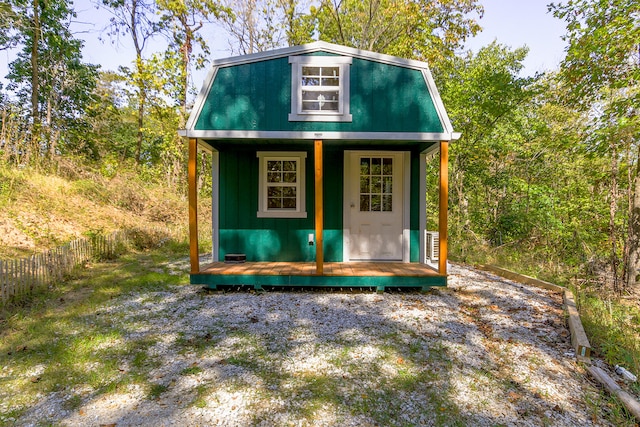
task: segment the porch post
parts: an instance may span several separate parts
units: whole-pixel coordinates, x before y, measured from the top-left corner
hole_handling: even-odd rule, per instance
[[[440,141],[440,156],[439,179],[439,266],[438,271],[440,275],[447,275],[447,250],[448,228],[448,141]]]
[[[189,138],[188,147],[188,188],[189,210],[189,230],[190,252],[190,270],[191,274],[195,274],[199,273],[198,233],[197,218],[197,186],[196,182],[197,170],[197,141],[193,138]]]
[[[323,190],[323,144],[322,140],[314,140],[314,147],[315,181],[315,218],[316,262],[316,275],[323,275]]]

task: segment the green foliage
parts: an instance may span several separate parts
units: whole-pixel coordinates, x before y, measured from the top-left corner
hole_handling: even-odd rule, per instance
[[[638,50],[640,35],[640,7],[635,0],[575,0],[567,3],[551,4],[549,8],[555,16],[567,22],[567,34],[565,38],[569,43],[567,55],[562,64],[562,69],[567,82],[571,87],[572,99],[589,102],[599,98],[602,88],[611,88],[622,89],[636,86],[640,81],[640,72]],[[636,106],[638,99],[635,92]]]
[[[220,16],[222,21],[234,44],[232,49],[242,54],[250,54],[288,45],[290,46],[304,44],[312,41],[315,30],[315,7],[311,6],[309,13],[301,11],[303,4],[296,0],[254,0],[250,1],[238,0],[230,0],[228,14]]]
[[[319,39],[353,47],[409,58],[428,60],[432,65],[453,57],[455,51],[460,49],[465,39],[477,33],[481,28],[472,15],[482,16],[483,8],[476,0],[449,0],[427,1],[385,0],[381,1],[369,0],[346,0],[338,2],[329,0],[322,0],[316,12]]]
[[[17,26],[12,33],[11,44],[21,47],[16,58],[9,65],[9,73],[6,77],[10,82],[7,88],[14,93],[18,101],[16,105],[23,108],[21,114],[25,122],[32,127],[23,127],[40,146],[32,154],[32,160],[38,160],[42,154],[53,156],[61,154],[91,153],[92,149],[91,144],[83,138],[83,133],[86,129],[86,124],[82,118],[85,109],[90,102],[96,78],[98,66],[82,62],[82,42],[74,37],[70,30],[70,21],[76,16],[67,0],[28,3],[12,0],[9,4]],[[21,147],[30,150],[35,147]]]
[[[581,318],[591,344],[597,349],[597,353],[610,365],[621,365],[633,372],[640,373],[640,308],[610,299],[603,298],[603,294],[588,290],[582,294],[579,294],[579,299]]]

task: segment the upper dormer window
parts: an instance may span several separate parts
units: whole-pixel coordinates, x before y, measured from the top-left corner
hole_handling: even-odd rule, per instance
[[[352,117],[349,111],[349,67],[351,63],[351,57],[321,56],[298,56],[288,58],[292,68],[292,85],[290,121],[351,121]]]

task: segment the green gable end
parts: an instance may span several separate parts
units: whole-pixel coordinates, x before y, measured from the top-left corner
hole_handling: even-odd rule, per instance
[[[406,133],[443,133],[444,129],[429,91],[422,70],[409,68],[358,58],[353,58],[349,73],[351,122],[300,122],[288,121],[291,110],[291,65],[286,57],[219,67],[194,125],[194,130],[293,132],[383,132]]]

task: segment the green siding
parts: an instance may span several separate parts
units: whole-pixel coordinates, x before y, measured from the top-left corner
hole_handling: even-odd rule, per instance
[[[211,289],[215,289],[219,286],[235,286],[239,285],[252,286],[256,289],[261,289],[266,286],[321,287],[334,287],[375,288],[379,291],[383,291],[387,288],[420,288],[425,291],[432,287],[447,285],[447,277],[438,275],[421,277],[409,276],[326,276],[304,275],[295,276],[289,275],[228,275],[190,274],[190,283],[204,285]]]
[[[410,163],[411,167],[410,182],[410,189],[411,187],[410,197],[410,262],[420,262],[419,258],[420,238],[419,234],[420,224],[420,209],[425,209],[426,207],[421,205],[423,198],[420,194],[419,190],[420,186],[420,155],[418,151],[412,151]]]
[[[313,150],[311,143],[285,144],[273,142],[234,144],[222,142],[220,154],[220,183],[219,260],[223,260],[226,253],[246,253],[248,261],[287,261],[298,262],[315,260],[315,246],[308,246],[308,234],[315,234],[314,207],[314,173]],[[257,218],[259,180],[257,151],[306,151],[306,201],[307,219],[270,218]],[[343,260],[343,224],[344,150],[362,149],[362,145],[355,143],[338,147],[325,144],[324,155],[324,259],[328,262],[339,262]],[[415,145],[411,151],[410,198],[410,262],[419,262],[419,212],[421,199],[419,192],[419,152]],[[376,150],[393,150],[399,147],[392,145],[376,145]]]
[[[314,175],[313,150],[310,143],[303,143],[299,145],[267,143],[263,144],[239,145],[228,146],[220,151],[220,198],[219,231],[219,260],[223,260],[226,253],[246,253],[248,261],[287,261],[298,262],[315,260],[315,246],[308,245],[308,234],[315,234],[314,209]],[[257,151],[306,151],[306,203],[307,219],[276,218],[257,218],[259,184]],[[328,153],[326,163],[328,172],[324,187],[326,212],[324,236],[325,260],[329,262],[342,260],[342,172],[334,173],[333,164],[337,161],[342,165],[341,150]]]
[[[246,64],[220,68],[194,126],[196,130],[302,131],[332,132],[444,132],[421,71],[354,58],[350,70],[350,106],[353,122],[288,122],[288,115],[291,111],[291,67],[286,57]]]

